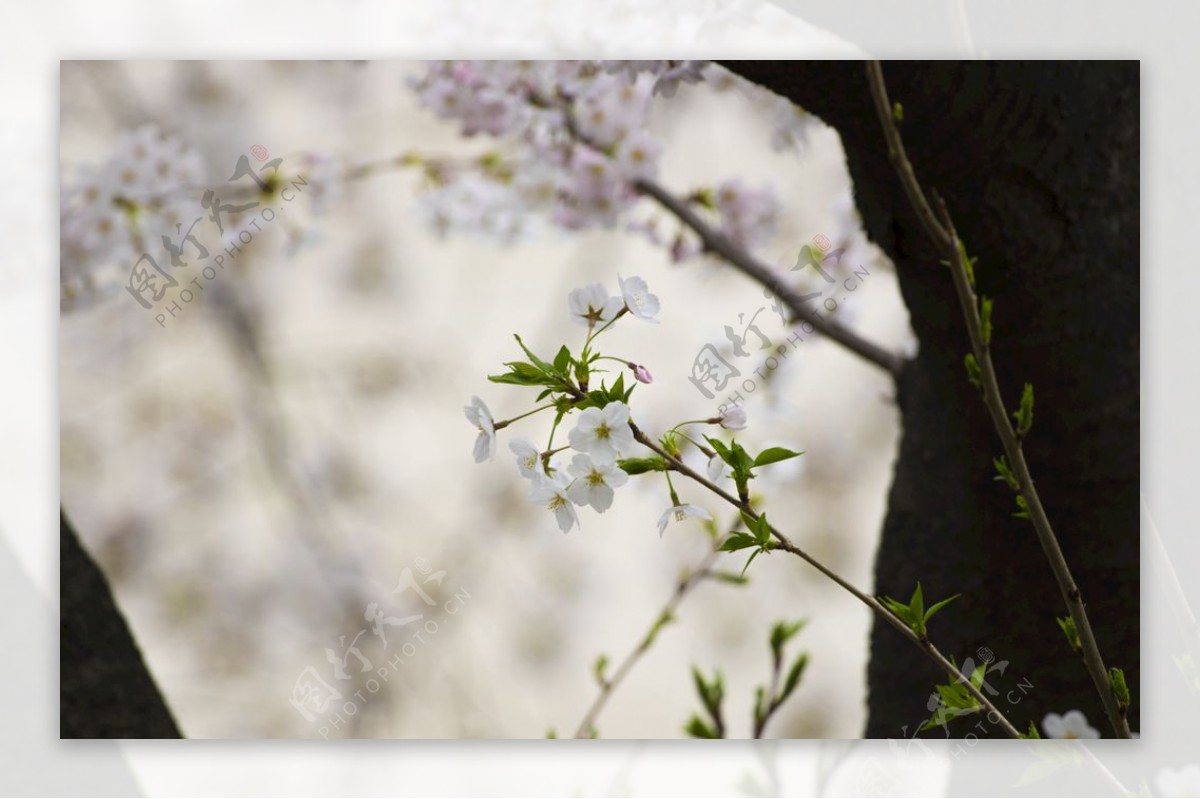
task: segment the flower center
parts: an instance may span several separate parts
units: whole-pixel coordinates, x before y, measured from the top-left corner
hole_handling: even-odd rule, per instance
[[[608,439],[610,436],[610,428],[606,424],[602,423],[596,429],[595,434],[597,439]]]
[[[561,495],[555,495],[550,501],[546,507],[550,510],[556,510],[566,505],[566,501]]]
[[[604,475],[596,471],[593,471],[587,475],[588,483],[593,486],[603,485],[605,482]]]
[[[680,522],[685,521],[686,515],[682,508],[675,509],[675,520]]]

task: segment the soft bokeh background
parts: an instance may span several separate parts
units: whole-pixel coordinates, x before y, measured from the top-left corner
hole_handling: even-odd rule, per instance
[[[541,737],[550,729],[571,736],[596,692],[590,667],[599,653],[616,663],[642,638],[684,570],[702,561],[709,541],[699,524],[672,525],[660,540],[654,524],[668,503],[661,477],[634,478],[603,517],[584,509],[582,528],[564,537],[544,510],[529,503],[505,445],[514,434],[544,441],[550,419],[538,416],[502,432],[496,461],[476,466],[462,406],[476,393],[503,419],[529,409],[534,392],[485,381],[516,353],[513,331],[546,356],[583,338],[566,316],[566,292],[596,279],[616,290],[617,275],[642,275],[662,301],[661,325],[624,320],[604,338],[603,351],[644,362],[657,378],[634,393],[634,413],[653,432],[716,410],[687,380],[695,354],[708,342],[730,351],[722,329],[752,315],[775,346],[790,335],[757,285],[717,263],[673,264],[662,250],[624,231],[570,234],[541,225],[510,246],[478,236],[437,236],[420,201],[420,178],[399,172],[347,183],[314,204],[315,191],[301,196],[164,327],[125,294],[76,297],[65,305],[59,334],[62,502],[105,571],[183,731],[189,737]],[[418,105],[405,83],[416,63],[374,62],[63,62],[60,148],[63,176],[108,157],[120,132],[151,121],[199,149],[213,186],[257,143],[291,164],[314,152],[347,166],[410,151],[478,155],[489,143],[465,140]],[[694,591],[598,720],[603,738],[675,738],[697,703],[688,673],[692,664],[725,672],[731,737],[747,736],[754,687],[770,677],[766,633],[776,619],[809,619],[793,647],[813,654],[803,684],[767,731],[775,737],[857,737],[864,720],[868,611],[795,558],[781,554],[757,560],[746,588],[707,582]],[[867,589],[898,434],[889,381],[835,346],[808,337],[746,398],[748,446],[780,444],[807,451],[804,458],[760,472],[771,518],[817,557]],[[786,268],[801,245],[821,234],[849,247],[838,277],[866,268],[853,294],[840,290],[839,319],[896,350],[914,347],[889,262],[861,238],[836,134],[815,124],[800,146],[774,153],[770,107],[717,80],[659,102],[652,127],[667,140],[662,181],[679,193],[729,177],[772,183],[784,205],[781,228],[763,257]],[[458,612],[432,611],[439,626],[343,724],[305,719],[288,701],[308,666],[348,696],[363,683],[335,681],[324,651],[356,637],[371,601],[399,616],[424,609],[390,593],[406,568],[446,572],[440,585],[427,585],[440,606],[458,593]],[[411,634],[389,628],[389,649],[367,630],[358,647],[377,670]],[[685,500],[706,506],[726,525],[732,514],[696,487],[678,484]],[[734,362],[750,374],[770,352]],[[722,565],[739,571],[744,557],[727,554]],[[662,215],[645,204],[633,216]]]

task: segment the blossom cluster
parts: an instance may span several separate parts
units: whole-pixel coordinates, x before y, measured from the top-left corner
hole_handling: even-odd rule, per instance
[[[557,410],[554,430],[567,414],[577,413],[565,447],[552,448],[553,436],[544,451],[527,438],[519,437],[508,443],[520,475],[530,481],[529,500],[553,512],[560,529],[565,533],[580,524],[577,508],[589,506],[601,514],[611,508],[616,490],[628,482],[630,475],[646,470],[663,470],[663,464],[647,466],[644,458],[637,469],[628,458],[637,446],[628,402],[634,387],[626,389],[623,374],[610,386],[588,390],[588,382],[597,362],[606,359],[624,363],[631,370],[637,383],[652,383],[650,371],[640,364],[599,354],[592,349],[596,338],[624,315],[655,324],[661,304],[641,277],[619,278],[620,295],[611,295],[603,284],[595,282],[569,292],[567,304],[570,319],[587,329],[587,338],[578,358],[563,346],[553,362],[544,361],[525,348],[530,361],[509,363],[510,373],[491,377],[494,382],[546,387],[541,396],[558,395],[554,403],[506,421],[496,421],[486,403],[477,396],[464,409],[467,420],[478,429],[473,453],[476,463],[493,459],[496,449],[496,432],[517,420],[544,410]],[[672,487],[671,504],[658,522],[661,534],[671,517],[712,519],[705,509],[680,503]]]
[[[625,225],[666,246],[676,261],[700,254],[700,242],[682,227],[664,236],[656,223],[627,217],[639,197],[638,181],[656,179],[663,148],[661,140],[647,126],[653,99],[673,97],[679,85],[701,81],[710,67],[705,61],[440,61],[427,63],[425,74],[411,81],[421,103],[441,118],[457,123],[463,136],[490,136],[505,143],[505,151],[466,165],[441,164],[431,174],[433,187],[423,197],[439,231],[463,230],[483,231],[508,239],[520,233],[526,217],[538,213],[557,226],[570,230]],[[689,199],[732,239],[750,248],[764,244],[773,233],[779,205],[771,188],[751,189],[734,180],[695,194]]]
[[[161,234],[174,234],[177,225],[186,222],[195,203],[194,190],[204,179],[204,166],[198,152],[177,137],[166,134],[152,124],[122,133],[111,156],[100,165],[84,168],[64,179],[60,199],[60,240],[65,298],[104,290],[101,266],[130,264]]]

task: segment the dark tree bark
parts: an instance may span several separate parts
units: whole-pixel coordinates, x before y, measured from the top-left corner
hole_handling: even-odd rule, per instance
[[[149,673],[103,575],[81,545],[64,513],[60,518],[60,737],[65,739],[84,738],[180,738],[180,733],[153,679]]]
[[[889,94],[903,105],[902,133],[920,182],[942,195],[977,267],[980,293],[996,298],[994,356],[1006,403],[1013,408],[1025,381],[1036,387],[1035,423],[1025,448],[1036,483],[1086,603],[1106,665],[1124,667],[1134,694],[1130,725],[1138,730],[1139,640],[1139,65],[1135,62],[900,62],[883,64]],[[933,622],[934,639],[961,662],[986,646],[1007,669],[990,673],[997,705],[1022,729],[1045,714],[1079,708],[1104,735],[1112,734],[1092,683],[1053,619],[1067,612],[1029,522],[1015,518],[1012,493],[994,480],[991,459],[1002,450],[977,393],[964,377],[963,357],[970,345],[949,275],[909,206],[891,166],[862,62],[727,62],[728,67],[816,114],[840,133],[867,234],[893,258],[921,351],[896,382],[903,434],[875,567],[877,592],[906,598],[920,579],[927,597],[964,596]],[[868,737],[900,737],[930,716],[926,701],[941,673],[889,627],[876,621],[870,641]],[[948,735],[999,735],[999,729],[973,718],[951,722]],[[1021,696],[1018,681],[1033,685]]]

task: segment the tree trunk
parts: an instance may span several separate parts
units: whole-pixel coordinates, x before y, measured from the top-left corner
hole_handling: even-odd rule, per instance
[[[903,104],[902,134],[922,186],[942,194],[969,253],[977,258],[979,293],[995,298],[994,358],[1005,400],[1012,410],[1025,382],[1033,383],[1036,395],[1034,427],[1024,446],[1034,479],[1085,601],[1107,665],[1124,667],[1134,697],[1130,725],[1138,730],[1139,640],[1139,65],[1135,62],[897,62],[883,65],[891,100]],[[958,660],[996,658],[987,680],[999,691],[992,701],[1021,729],[1049,713],[1078,708],[1104,735],[1112,735],[1094,686],[1054,620],[1067,612],[1030,523],[1014,517],[1013,494],[993,477],[992,460],[1002,449],[976,390],[966,379],[962,360],[970,345],[950,277],[907,202],[890,163],[862,62],[727,62],[728,67],[818,115],[840,133],[867,234],[893,258],[921,351],[896,382],[903,434],[875,567],[876,592],[906,599],[920,579],[927,599],[964,594],[931,623],[933,639]],[[871,638],[868,737],[909,737],[931,713],[926,701],[942,673],[887,625],[876,620]],[[999,729],[972,716],[928,735],[999,737]]]
[[[60,517],[60,738],[180,738],[180,733],[153,679],[149,673],[103,575],[83,548],[64,513]]]

